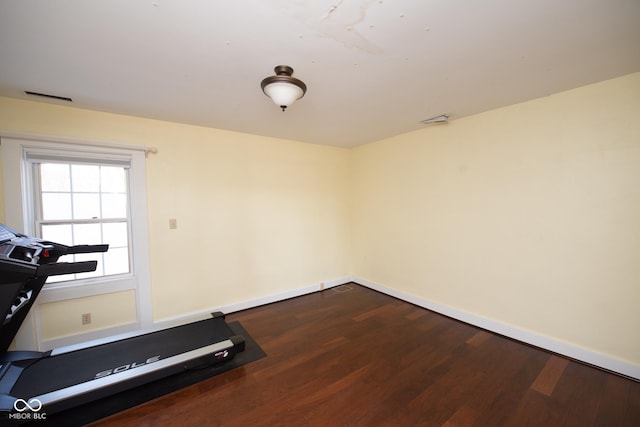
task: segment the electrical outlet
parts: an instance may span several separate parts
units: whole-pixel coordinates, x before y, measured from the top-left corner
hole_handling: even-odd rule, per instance
[[[169,219],[169,228],[172,229],[177,229],[177,219]]]
[[[91,313],[86,313],[82,314],[82,325],[86,325],[91,324]]]

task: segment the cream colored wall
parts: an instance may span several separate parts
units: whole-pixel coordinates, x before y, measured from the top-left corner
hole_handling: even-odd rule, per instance
[[[95,296],[80,298],[58,302],[41,304],[39,313],[42,329],[41,334],[44,341],[56,339],[78,334],[136,322],[135,291],[131,290]],[[84,313],[91,313],[91,324],[83,325],[78,321]]]
[[[152,284],[154,317],[160,319],[285,291],[350,274],[435,302],[640,364],[640,342],[635,339],[640,318],[640,185],[640,74],[635,74],[369,144],[350,151],[198,127],[0,98],[0,129],[144,144],[159,147],[159,154],[149,156],[147,165]],[[170,217],[179,221],[176,231],[168,228]],[[55,330],[48,335],[59,336],[65,331]]]
[[[418,297],[640,365],[640,231],[640,73],[639,73],[466,118],[362,146],[354,150],[353,268],[356,276]]]
[[[151,278],[154,319],[158,320],[267,296],[343,277],[348,273],[349,209],[349,154],[348,150],[206,128],[5,98],[0,98],[0,130],[6,130],[157,146],[159,152],[148,156],[147,169]],[[99,318],[114,308],[99,305],[92,311],[94,318]],[[46,307],[50,312],[66,310],[62,303]],[[47,332],[51,336],[64,336],[69,328]],[[178,229],[169,230],[170,218],[177,219]],[[113,318],[111,323],[116,324],[123,319]]]
[[[347,150],[277,140],[208,129],[197,129],[204,134],[185,139],[181,127],[176,127],[166,135],[166,141],[155,141],[161,153],[149,159],[149,203],[152,253],[151,262],[155,316],[161,318],[285,291],[342,277],[347,274],[349,224],[348,209],[349,195],[347,183],[349,157]],[[178,228],[171,231],[167,225],[170,218],[177,218]]]

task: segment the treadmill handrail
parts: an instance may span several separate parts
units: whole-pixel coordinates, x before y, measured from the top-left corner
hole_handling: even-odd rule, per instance
[[[109,244],[96,244],[94,245],[79,245],[71,246],[67,248],[66,254],[82,254],[87,253],[108,252]]]
[[[93,260],[91,261],[85,261],[69,263],[57,263],[43,264],[38,267],[37,272],[37,276],[48,276],[70,274],[96,271],[97,265],[97,261]]]

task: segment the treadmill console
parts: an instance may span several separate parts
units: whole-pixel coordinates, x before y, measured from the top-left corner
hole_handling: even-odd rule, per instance
[[[40,239],[23,235],[12,230],[0,223],[0,262],[9,260],[26,262],[26,263],[38,265],[57,261],[58,258],[68,252],[68,246],[58,244]]]
[[[10,240],[16,237],[16,236],[15,232],[14,232],[5,226],[1,224],[0,225],[0,242],[3,242],[7,240]]]
[[[57,262],[60,257],[67,254],[79,253],[104,252],[108,249],[108,245],[88,245],[68,246],[24,235],[0,224],[0,355],[6,351],[15,336],[27,313],[49,276],[94,271],[97,266],[97,261],[92,261],[61,263]]]

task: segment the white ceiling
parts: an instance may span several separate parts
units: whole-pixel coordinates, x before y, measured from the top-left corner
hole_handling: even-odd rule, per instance
[[[640,0],[129,0],[0,0],[0,96],[44,101],[24,94],[25,90],[73,98],[73,102],[43,101],[90,109],[219,128],[321,144],[350,147],[425,127],[419,121],[443,113],[458,118],[634,72],[640,71]],[[279,64],[289,65],[308,86],[307,95],[283,112],[261,92],[260,83]]]

